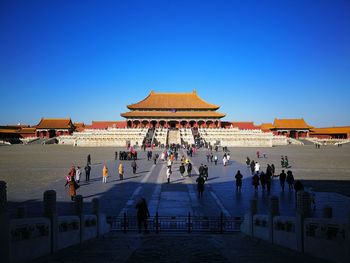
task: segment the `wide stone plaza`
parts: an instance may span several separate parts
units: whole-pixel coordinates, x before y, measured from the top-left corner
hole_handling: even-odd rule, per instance
[[[224,167],[221,160],[223,153],[221,148],[218,153],[219,161],[217,166],[213,163],[206,163],[206,150],[200,149],[190,158],[194,166],[194,171],[191,177],[181,178],[178,169],[180,162],[175,161],[170,185],[166,183],[166,163],[159,160],[155,166],[152,161],[147,161],[146,153],[139,149],[138,172],[134,175],[131,170],[131,161],[123,161],[125,168],[125,179],[120,181],[116,171],[120,160],[114,160],[115,151],[124,150],[120,148],[89,148],[55,145],[15,145],[0,147],[0,179],[7,182],[9,208],[11,217],[17,217],[17,207],[24,207],[28,217],[42,216],[42,195],[45,190],[52,189],[57,192],[58,215],[67,215],[74,214],[74,202],[70,201],[68,189],[64,187],[66,175],[71,165],[85,166],[88,153],[92,158],[92,173],[90,183],[85,182],[85,175],[83,171],[78,193],[84,197],[84,207],[86,211],[91,210],[91,200],[96,197],[100,199],[102,212],[111,216],[121,216],[124,212],[132,216],[136,214],[135,203],[142,197],[146,197],[152,217],[158,210],[159,216],[186,216],[189,212],[195,216],[219,216],[221,212],[226,216],[243,216],[249,209],[249,200],[254,198],[258,199],[258,213],[268,212],[269,195],[261,190],[256,194],[251,184],[251,174],[244,161],[247,156],[260,162],[263,170],[271,163],[275,163],[277,175],[281,172],[280,161],[281,155],[287,155],[295,178],[303,181],[307,189],[315,193],[316,207],[312,216],[321,217],[323,206],[328,205],[333,206],[333,217],[342,219],[346,218],[350,204],[349,178],[349,167],[350,148],[348,144],[342,147],[328,146],[317,149],[313,145],[299,146],[284,146],[269,148],[230,148],[231,161],[229,165]],[[88,242],[81,246],[70,247],[55,254],[38,259],[33,262],[78,262],[105,262],[296,262],[327,262],[307,255],[246,237],[242,238],[239,233],[227,235],[168,233],[155,234],[152,230],[149,235],[143,234],[112,232],[100,239]],[[295,193],[287,191],[281,192],[278,179],[273,179],[271,195],[279,197],[281,215],[295,216]],[[204,197],[198,200],[195,182],[201,162],[209,166],[209,179],[206,183]],[[237,193],[235,189],[234,176],[238,169],[244,175],[242,193]],[[105,162],[109,169],[108,184],[102,184],[102,167]],[[256,150],[267,157],[256,159]],[[186,153],[181,149],[180,156]],[[160,148],[153,151],[160,152]]]
[[[251,184],[251,174],[244,161],[247,156],[260,162],[262,170],[266,169],[266,164],[275,164],[277,174],[281,173],[280,155],[287,155],[296,180],[302,180],[307,189],[314,192],[316,204],[315,216],[320,216],[324,205],[332,205],[334,217],[344,217],[350,204],[350,165],[348,161],[350,157],[350,148],[348,144],[342,147],[328,146],[317,149],[313,145],[297,146],[284,146],[269,148],[230,148],[231,161],[229,165],[224,167],[221,160],[223,153],[221,148],[218,153],[219,161],[217,166],[212,163],[207,163],[205,155],[207,150],[201,149],[190,158],[194,166],[194,176],[182,178],[178,170],[180,161],[174,163],[173,172],[170,185],[166,183],[166,163],[159,160],[155,166],[152,161],[147,161],[146,153],[139,149],[138,169],[136,175],[132,174],[130,161],[123,161],[125,168],[125,179],[120,182],[117,172],[117,167],[120,161],[114,159],[114,152],[125,149],[108,147],[102,148],[90,148],[55,145],[15,145],[0,147],[0,179],[7,182],[11,216],[16,216],[16,207],[25,205],[27,215],[31,216],[42,215],[42,195],[45,190],[52,189],[56,191],[59,210],[59,214],[70,214],[73,206],[68,193],[68,189],[64,187],[65,179],[71,165],[85,167],[87,155],[91,153],[92,161],[92,171],[90,183],[85,183],[85,175],[83,171],[78,194],[84,196],[85,208],[89,210],[89,202],[96,197],[101,199],[103,212],[108,215],[119,215],[126,211],[130,216],[135,214],[134,204],[140,197],[145,197],[149,204],[151,215],[158,211],[160,215],[169,216],[187,215],[190,211],[193,215],[214,216],[223,211],[225,215],[236,216],[242,216],[248,208],[250,199],[257,198],[259,211],[266,212],[269,195],[260,189],[256,194]],[[294,192],[281,192],[278,179],[273,179],[271,195],[279,196],[281,213],[285,215],[294,215],[295,199]],[[197,199],[196,182],[199,167],[201,163],[209,165],[209,179],[202,199]],[[234,177],[238,169],[244,175],[242,193],[236,193]],[[105,162],[109,169],[108,184],[102,184],[102,167]],[[256,150],[266,154],[266,158],[256,159]],[[153,152],[161,152],[158,148]],[[186,152],[180,151],[180,156]]]

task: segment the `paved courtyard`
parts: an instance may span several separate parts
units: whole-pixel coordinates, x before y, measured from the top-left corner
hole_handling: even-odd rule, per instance
[[[259,263],[263,262],[276,263],[324,263],[329,262],[324,260],[316,258],[264,242],[241,237],[240,234],[226,235],[171,234],[151,234],[147,235],[129,234],[119,234],[111,233],[103,239],[96,240],[85,244],[84,245],[66,249],[52,256],[45,257],[32,261],[41,263],[48,262],[116,262],[120,263],[124,262],[128,263],[167,262],[173,263],[186,262],[193,263],[197,262],[202,263],[210,262],[223,263],[227,263],[231,262],[238,263]]]
[[[221,212],[228,216],[241,216],[247,211],[249,200],[253,198],[258,198],[259,212],[267,212],[269,195],[261,190],[257,193],[253,191],[250,172],[244,163],[247,156],[256,161],[256,150],[266,154],[267,158],[259,158],[263,171],[268,163],[274,163],[276,167],[276,172],[280,174],[280,155],[288,155],[291,168],[296,179],[304,180],[306,187],[312,187],[316,194],[316,206],[315,215],[320,217],[324,204],[331,204],[334,208],[334,217],[345,217],[350,203],[349,192],[350,172],[350,146],[346,145],[342,147],[327,146],[317,150],[312,146],[290,146],[267,148],[230,148],[231,161],[229,166],[223,167],[221,159],[223,152],[219,151],[219,162],[217,166],[212,163],[208,163],[209,171],[209,179],[206,184],[204,196],[201,200],[197,198],[195,181],[197,176],[181,178],[178,169],[180,163],[175,161],[170,185],[166,183],[166,164],[160,161],[155,166],[152,161],[147,161],[145,153],[139,150],[140,158],[137,162],[139,167],[136,175],[132,175],[130,161],[123,161],[125,168],[125,180],[119,181],[117,173],[117,167],[120,161],[114,161],[114,151],[123,150],[110,147],[102,148],[85,148],[57,145],[14,145],[0,147],[0,179],[8,182],[8,199],[12,216],[16,214],[16,207],[25,205],[29,216],[36,216],[42,214],[42,195],[45,190],[52,189],[57,191],[59,214],[71,214],[73,206],[68,195],[68,189],[64,187],[66,174],[72,164],[84,167],[88,153],[92,155],[92,173],[90,183],[85,183],[83,174],[78,193],[84,196],[86,210],[90,210],[90,201],[97,196],[101,199],[103,212],[108,215],[120,215],[124,212],[130,215],[135,215],[135,203],[141,197],[145,197],[149,204],[149,208],[152,215],[157,211],[162,215],[172,216],[185,215],[190,212],[194,215],[217,216]],[[273,180],[271,195],[279,196],[281,214],[288,215],[294,215],[295,199],[294,192],[281,192],[278,180]],[[205,156],[206,150],[199,150],[191,159],[196,174],[201,163],[207,163]],[[244,176],[242,193],[235,192],[234,174],[240,169]],[[109,176],[107,184],[102,184],[102,168],[104,161],[109,167]]]

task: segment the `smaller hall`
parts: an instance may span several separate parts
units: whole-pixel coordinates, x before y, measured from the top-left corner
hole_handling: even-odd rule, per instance
[[[206,102],[194,91],[190,93],[160,93],[151,91],[149,95],[144,99],[136,103],[128,105],[127,108],[131,111],[121,114],[122,117],[126,118],[127,123],[127,127],[132,128],[184,128],[208,128],[221,127],[221,119],[226,115],[217,111],[220,107],[220,106]]]

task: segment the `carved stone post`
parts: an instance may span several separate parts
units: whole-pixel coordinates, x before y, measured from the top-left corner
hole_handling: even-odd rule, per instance
[[[97,238],[101,237],[100,236],[102,226],[101,222],[100,209],[100,205],[99,200],[98,198],[94,198],[93,200],[92,198],[92,213],[97,216],[96,217],[97,221],[96,219],[97,234]]]
[[[26,206],[21,206],[17,207],[17,218],[25,218],[27,214]]]
[[[273,220],[274,216],[280,215],[279,214],[279,201],[278,197],[274,196],[273,195],[270,199],[270,208],[268,216],[268,222],[269,240],[272,244],[273,242]]]
[[[83,205],[83,196],[81,195],[77,195],[75,198],[75,207],[76,213],[79,217],[80,225],[80,244],[84,243],[83,242],[84,227],[85,225]]]
[[[257,213],[257,199],[251,199],[250,202],[250,208],[249,212],[248,225],[250,230],[250,234],[253,238],[254,236],[254,223],[253,219],[254,215]]]
[[[333,215],[332,211],[332,207],[331,207],[327,205],[325,207],[324,205],[323,212],[323,218],[332,218],[332,213]]]
[[[345,234],[346,247],[348,248],[347,251],[348,255],[347,256],[348,259],[350,256],[350,210],[347,215],[347,219],[346,223]]]
[[[10,248],[11,243],[10,228],[10,222],[9,215],[7,209],[7,189],[6,182],[4,181],[0,181],[0,248],[1,262],[2,260],[5,262],[10,262],[11,257]]]
[[[304,252],[304,219],[310,215],[311,209],[311,199],[309,193],[303,191],[299,191],[297,194],[297,201],[296,222],[296,227],[297,247],[298,251],[303,252]]]
[[[50,224],[51,230],[50,228],[51,236],[51,252],[52,254],[57,251],[58,230],[58,226],[56,202],[56,191],[52,190],[48,190],[44,192],[43,199],[43,204],[44,216],[50,219]]]

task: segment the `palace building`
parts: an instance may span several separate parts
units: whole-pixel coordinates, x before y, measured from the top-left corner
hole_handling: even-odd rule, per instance
[[[36,130],[37,137],[44,138],[49,138],[62,135],[68,135],[72,134],[75,129],[75,127],[73,123],[70,118],[42,118],[39,123],[39,124],[35,126]]]
[[[126,120],[102,121],[92,121],[91,125],[80,122],[73,123],[70,118],[42,118],[38,124],[33,126],[25,125],[12,125],[0,126],[0,143],[28,143],[37,139],[46,140],[55,137],[60,144],[80,146],[114,146],[137,145],[154,145],[158,146],[176,144],[183,144],[187,145],[200,144],[218,145],[232,147],[267,147],[290,144],[303,144],[302,140],[325,140],[318,143],[345,143],[350,142],[350,126],[317,128],[306,123],[304,119],[275,119],[273,123],[264,123],[256,126],[253,121],[234,122],[221,119],[227,115],[218,111],[220,106],[207,102],[198,95],[196,91],[184,93],[164,93],[151,91],[147,97],[140,101],[126,106],[130,111],[119,114]]]
[[[221,127],[221,123],[220,119],[226,115],[216,111],[221,107],[207,102],[198,96],[196,91],[189,93],[160,93],[151,91],[149,95],[144,99],[136,103],[128,105],[127,108],[131,111],[121,114],[127,121],[127,127],[132,128],[140,128],[145,127],[149,128],[153,127],[157,128],[161,127],[168,128],[182,128],[201,127],[205,128],[210,127]]]

